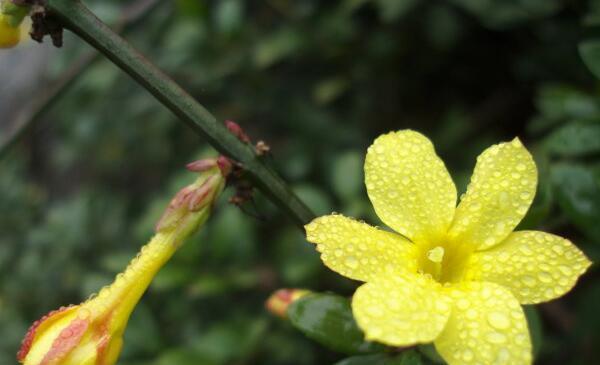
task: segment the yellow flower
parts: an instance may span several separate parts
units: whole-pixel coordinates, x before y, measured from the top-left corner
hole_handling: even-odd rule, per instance
[[[157,227],[157,233],[132,261],[123,273],[118,275],[112,284],[104,288],[94,297],[79,305],[61,308],[48,314],[31,326],[22,343],[21,349],[17,355],[18,361],[26,365],[111,365],[115,364],[122,348],[122,339],[130,314],[157,272],[169,259],[185,239],[206,221],[215,200],[222,191],[230,166],[226,159],[220,158],[189,165],[189,169],[202,172],[195,183],[182,189],[171,202]]]
[[[26,30],[26,25],[22,22],[29,13],[29,6],[16,5],[11,0],[0,0],[0,48],[11,48],[15,46],[20,42],[22,33]]]
[[[531,156],[518,139],[492,146],[479,156],[467,190],[456,207],[457,191],[445,166],[436,154],[432,143],[424,136],[414,131],[406,130],[379,136],[368,150],[365,165],[365,180],[368,194],[378,216],[397,233],[389,232],[337,214],[317,218],[305,227],[308,241],[315,243],[326,266],[343,275],[366,283],[357,289],[352,301],[353,313],[366,338],[394,346],[404,346],[432,342],[443,358],[451,365],[480,364],[531,364],[532,358],[528,326],[520,304],[535,304],[556,298],[568,292],[591,263],[570,241],[554,235],[537,231],[513,231],[526,213],[534,197],[537,184],[537,169]]]
[[[20,42],[21,36],[21,27],[11,25],[9,21],[9,16],[4,14],[0,13],[0,48],[11,48],[15,46]]]

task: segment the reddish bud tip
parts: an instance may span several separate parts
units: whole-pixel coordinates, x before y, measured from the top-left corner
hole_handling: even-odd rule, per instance
[[[202,159],[190,163],[186,165],[186,167],[189,171],[196,172],[202,172],[214,167],[217,166],[217,160],[213,159]]]
[[[225,124],[228,130],[244,143],[250,143],[250,139],[239,125],[235,122],[226,119]]]
[[[214,180],[214,176],[210,176],[203,184],[203,185],[196,189],[190,194],[186,198],[185,204],[187,203],[189,211],[198,211],[208,203],[207,199],[210,194],[214,188],[212,180]]]
[[[217,159],[216,163],[220,170],[223,177],[228,177],[232,170],[232,164],[230,160],[226,157],[221,155]]]
[[[294,302],[303,297],[311,293],[309,290],[299,289],[279,289],[269,297],[265,304],[268,311],[282,318],[287,318],[287,310],[290,305]]]

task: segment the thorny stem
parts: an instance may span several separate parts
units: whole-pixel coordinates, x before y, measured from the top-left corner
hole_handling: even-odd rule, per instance
[[[229,132],[225,126],[174,81],[146,59],[126,41],[114,32],[101,21],[79,0],[47,0],[46,8],[50,13],[58,18],[61,23],[103,54],[151,93],[159,101],[173,112],[179,119],[187,124],[192,130],[206,138],[218,151],[240,162],[245,170],[252,176],[255,183],[269,198],[286,212],[300,227],[314,218],[314,213],[294,194],[286,183],[271,168],[264,164],[251,146],[242,142]]]

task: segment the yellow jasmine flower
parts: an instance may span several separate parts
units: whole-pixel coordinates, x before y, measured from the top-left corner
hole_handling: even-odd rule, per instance
[[[221,157],[217,160],[203,160],[189,165],[189,169],[202,172],[195,182],[181,190],[172,201],[157,226],[157,233],[132,261],[123,273],[118,275],[113,283],[80,305],[65,307],[50,313],[34,323],[30,328],[23,341],[21,349],[17,355],[18,362],[28,365],[115,365],[123,344],[122,337],[131,313],[155,275],[174,253],[186,238],[205,222],[209,215],[214,202],[221,192],[230,169],[229,161]]]
[[[0,48],[11,48],[15,46],[20,42],[22,33],[25,29],[25,25],[22,24],[24,19],[29,14],[29,7],[27,6],[16,5],[9,0],[0,0]]]
[[[19,25],[15,27],[10,24],[9,20],[9,16],[4,14],[0,13],[0,48],[11,48],[15,46],[20,42],[21,36],[21,29]]]
[[[444,164],[437,155],[430,140],[418,132],[406,130],[379,136],[368,150],[365,165],[365,180],[369,198],[382,221],[398,233],[394,233],[336,214],[317,218],[305,227],[308,241],[315,243],[326,266],[347,277],[365,282],[355,293],[352,300],[353,313],[366,338],[393,346],[406,346],[431,342],[449,365],[482,364],[532,364],[531,344],[527,323],[520,304],[533,304],[551,300],[568,292],[591,263],[571,242],[558,236],[538,231],[513,231],[526,213],[534,197],[537,185],[537,169],[532,157],[519,140],[491,146],[479,156],[471,181],[458,206],[456,188]]]

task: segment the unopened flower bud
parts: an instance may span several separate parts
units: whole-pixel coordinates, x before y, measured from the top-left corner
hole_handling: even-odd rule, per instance
[[[225,123],[226,128],[241,141],[245,143],[250,143],[251,140],[241,127],[240,125],[235,122],[230,120],[226,120]]]
[[[293,289],[280,289],[273,293],[268,299],[265,304],[267,310],[273,314],[281,318],[287,318],[287,311],[289,307],[292,303],[309,294],[313,292],[305,289]]]
[[[80,305],[65,307],[50,313],[32,325],[23,340],[21,349],[17,355],[18,361],[25,365],[114,365],[119,357],[123,343],[123,334],[132,311],[158,271],[170,258],[185,239],[207,219],[215,200],[220,194],[225,183],[225,177],[215,160],[214,166],[206,168],[194,183],[181,190],[172,201],[158,226],[157,233],[151,240],[130,263],[123,273],[118,275],[113,283]]]

